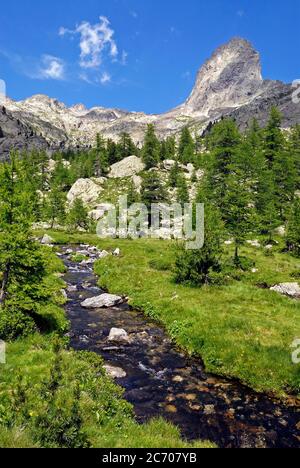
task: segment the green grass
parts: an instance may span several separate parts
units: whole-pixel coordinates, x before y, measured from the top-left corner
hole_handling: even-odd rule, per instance
[[[48,247],[44,247],[47,263],[47,275],[44,281],[44,287],[51,292],[51,300],[38,308],[37,320],[42,332],[7,344],[7,363],[0,366],[0,448],[70,447],[71,443],[69,438],[62,443],[59,439],[59,433],[67,433],[73,437],[76,427],[72,418],[74,411],[74,403],[78,402],[78,413],[81,419],[80,432],[84,435],[87,445],[96,448],[195,448],[211,448],[214,444],[199,441],[188,443],[183,441],[177,428],[161,419],[154,420],[144,425],[138,425],[134,418],[132,406],[123,399],[123,390],[119,387],[104,373],[102,359],[92,353],[83,353],[67,350],[68,339],[63,336],[70,326],[62,306],[66,302],[60,290],[66,285],[60,276],[65,270],[63,263]],[[54,385],[50,383],[55,371],[55,364],[59,355],[60,369],[56,374],[58,382]],[[55,388],[55,401],[54,406],[50,403],[52,390]],[[65,426],[65,421],[71,421],[71,428]]]
[[[267,289],[261,289],[256,285],[265,283],[271,285],[279,282],[294,281],[293,273],[299,269],[300,260],[280,252],[280,245],[271,256],[266,254],[263,248],[259,249],[251,247],[244,248],[242,254],[254,259],[258,273],[240,273],[240,281],[232,281],[229,285],[220,287],[212,286],[199,289],[175,284],[172,279],[173,275],[172,270],[166,270],[166,265],[172,265],[174,258],[174,250],[171,244],[163,241],[143,240],[138,241],[120,240],[110,240],[102,241],[91,235],[75,235],[68,240],[94,243],[108,250],[120,246],[122,255],[118,258],[108,257],[98,262],[95,267],[101,286],[113,293],[128,295],[131,306],[142,310],[149,316],[163,324],[176,343],[190,353],[202,357],[208,371],[240,380],[254,389],[269,392],[282,396],[292,393],[300,396],[300,367],[291,363],[291,346],[294,339],[300,337],[300,302],[279,295]]]
[[[72,406],[74,402],[74,386],[79,386],[80,391],[79,406],[82,423],[82,429],[91,447],[112,448],[144,447],[149,448],[180,448],[197,447],[210,448],[213,444],[198,442],[190,444],[181,440],[179,431],[175,427],[160,419],[152,421],[144,425],[139,425],[135,422],[131,405],[124,401],[122,389],[114,384],[103,372],[101,359],[91,353],[80,353],[63,349],[61,350],[62,370],[57,393],[57,413],[72,411]],[[0,389],[0,447],[36,447],[43,446],[40,432],[36,430],[36,424],[40,415],[48,414],[49,409],[43,399],[42,388],[50,377],[50,373],[57,355],[53,348],[57,338],[50,336],[46,337],[37,334],[28,338],[9,344],[7,350],[7,364],[1,366]],[[22,408],[18,409],[16,390],[21,382],[27,396],[22,398]],[[48,427],[47,434],[57,431],[56,427]]]

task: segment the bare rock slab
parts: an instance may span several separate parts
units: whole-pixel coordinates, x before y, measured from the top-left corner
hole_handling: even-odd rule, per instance
[[[282,283],[270,288],[271,290],[281,294],[284,295],[294,298],[300,298],[300,287],[298,283]]]
[[[108,294],[102,294],[102,295],[86,299],[85,301],[80,304],[84,308],[91,309],[106,308],[113,307],[119,304],[124,300],[119,296]]]

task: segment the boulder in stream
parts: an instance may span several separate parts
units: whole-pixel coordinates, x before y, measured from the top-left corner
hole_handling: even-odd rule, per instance
[[[108,340],[110,342],[117,342],[126,343],[130,342],[130,339],[127,333],[124,329],[112,328],[109,335]]]
[[[123,299],[119,296],[108,294],[103,294],[101,295],[86,299],[85,301],[80,304],[84,308],[90,309],[105,308],[113,307],[121,303]]]
[[[53,245],[54,241],[49,235],[45,234],[41,240],[41,244],[50,246]]]
[[[103,366],[106,372],[111,378],[118,379],[125,378],[127,374],[126,373],[123,369],[109,365],[105,365]]]

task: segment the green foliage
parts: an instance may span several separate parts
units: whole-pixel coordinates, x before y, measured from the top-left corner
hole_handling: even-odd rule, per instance
[[[144,145],[142,151],[142,155],[144,163],[145,163],[146,169],[150,169],[154,167],[158,164],[160,156],[160,144],[155,134],[155,129],[153,124],[148,124],[147,131],[145,137]]]
[[[288,222],[287,229],[286,242],[288,250],[293,253],[300,258],[300,200],[298,197],[293,204]]]
[[[144,174],[142,185],[141,194],[141,201],[147,206],[148,210],[151,210],[151,205],[157,203],[163,202],[167,200],[167,195],[162,184],[159,174],[155,171],[150,171]]]
[[[181,132],[178,150],[178,157],[180,162],[184,164],[191,163],[193,163],[195,158],[195,144],[188,127],[184,127],[182,131]]]
[[[177,180],[177,201],[182,204],[189,203],[190,199],[189,198],[189,194],[187,182],[185,177],[184,174],[179,174]]]
[[[79,228],[86,230],[89,228],[89,224],[90,222],[87,209],[80,198],[76,198],[78,199],[75,199],[71,207],[67,216],[67,224],[70,230],[74,231]]]
[[[175,268],[175,281],[178,283],[185,283],[195,286],[199,286],[213,282],[214,274],[221,272],[221,260],[222,249],[221,245],[222,239],[223,226],[217,211],[208,205],[206,205],[205,214],[205,231],[204,246],[199,250],[186,250],[184,246],[180,246],[176,257]]]
[[[28,336],[36,331],[36,327],[35,323],[33,319],[27,315],[21,312],[17,311],[12,311],[8,309],[0,311],[0,339],[7,341],[11,341],[21,337],[25,337]]]

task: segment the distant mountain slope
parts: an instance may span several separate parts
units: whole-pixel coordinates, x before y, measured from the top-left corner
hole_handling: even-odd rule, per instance
[[[45,139],[39,136],[37,136],[33,129],[28,125],[21,122],[4,107],[0,107],[0,159],[6,159],[11,149],[13,148],[18,150],[38,148],[41,149],[48,149],[49,145]]]
[[[129,132],[136,142],[142,142],[147,124],[154,123],[160,137],[177,134],[186,124],[200,134],[213,122],[227,115],[234,117],[241,128],[245,128],[251,118],[256,117],[261,124],[265,124],[272,105],[278,106],[283,115],[283,126],[287,127],[300,122],[300,106],[292,103],[292,86],[277,81],[263,80],[259,54],[247,40],[236,38],[218,48],[200,69],[192,93],[185,103],[167,113],[159,115],[150,115],[100,107],[89,109],[80,104],[69,108],[60,102],[43,95],[37,95],[20,102],[15,102],[9,99],[4,104],[15,119],[19,119],[25,127],[29,126],[34,132],[42,137],[36,141],[37,145],[43,145],[44,139],[52,147],[89,147],[94,144],[96,135],[99,131],[107,138],[117,139],[121,132]],[[34,143],[34,138],[25,137],[24,144]],[[22,146],[22,138],[20,134],[15,140],[17,145]],[[6,138],[6,146],[15,141]]]

